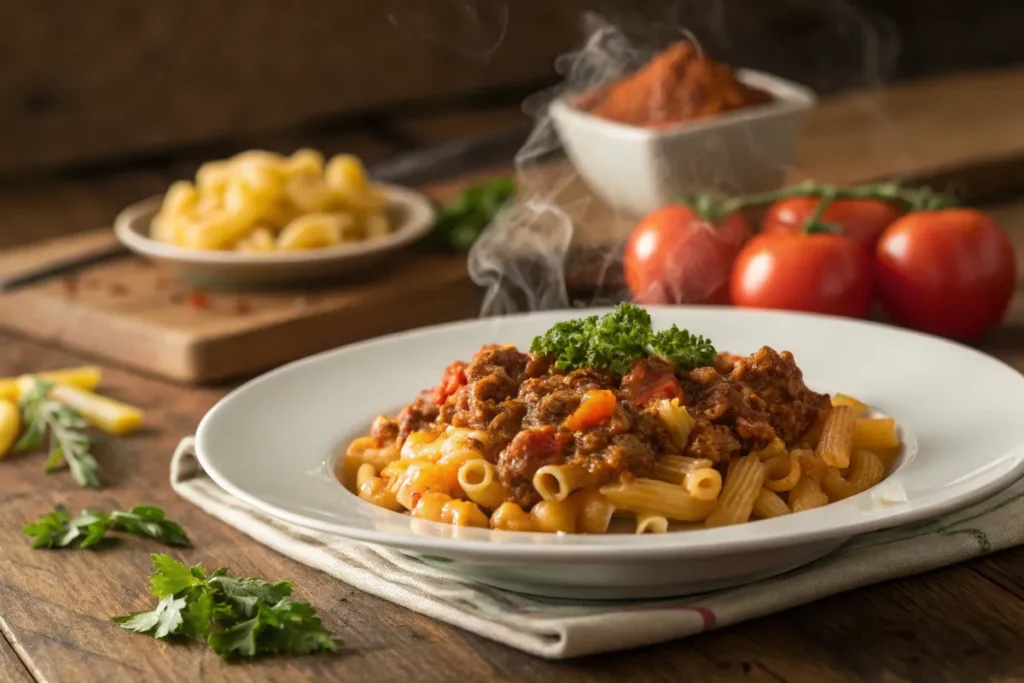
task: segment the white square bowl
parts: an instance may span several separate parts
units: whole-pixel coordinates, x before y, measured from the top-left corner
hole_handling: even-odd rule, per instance
[[[667,128],[651,129],[610,121],[576,108],[565,95],[551,103],[550,116],[570,161],[592,190],[617,209],[639,217],[687,194],[712,190],[733,194],[745,194],[773,189],[783,185],[798,136],[817,97],[812,91],[800,85],[757,71],[737,70],[737,76],[742,82],[770,93],[776,98],[770,103],[731,111],[708,118]]]

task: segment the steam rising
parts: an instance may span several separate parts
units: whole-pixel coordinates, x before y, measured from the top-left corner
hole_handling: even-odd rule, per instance
[[[555,69],[564,79],[559,86],[532,96],[524,104],[524,110],[535,119],[534,130],[515,158],[518,197],[501,212],[474,245],[467,262],[472,281],[487,288],[481,316],[500,315],[517,311],[570,307],[574,283],[579,282],[587,292],[577,303],[595,305],[611,303],[628,297],[621,280],[621,247],[636,219],[598,205],[569,164],[543,164],[558,156],[562,148],[547,111],[553,99],[615,80],[637,69],[669,42],[685,36],[699,46],[698,35],[715,58],[788,77],[820,91],[835,90],[834,74],[845,74],[844,88],[878,84],[894,58],[895,36],[853,9],[846,0],[828,0],[814,5],[824,34],[809,37],[810,48],[795,56],[786,39],[760,25],[743,24],[744,12],[726,14],[724,0],[694,3],[674,2],[671,21],[629,30],[643,38],[638,42],[622,28],[595,14],[584,15],[583,26],[587,39],[581,49],[556,59]],[[700,186],[715,186],[725,175],[729,162],[710,136],[708,148],[696,159],[685,159],[685,176]],[[729,53],[732,45],[744,45],[764,63],[735,60]],[[681,28],[684,5],[701,19],[693,34]],[[882,125],[884,135],[885,115],[869,97],[862,104]],[[898,143],[882,138],[878,153],[892,154]],[[705,283],[709,292],[722,283]]]
[[[507,32],[509,20],[509,9],[507,3],[501,0],[390,0],[389,22],[395,27],[448,46],[465,57],[480,61],[487,61],[499,47]]]

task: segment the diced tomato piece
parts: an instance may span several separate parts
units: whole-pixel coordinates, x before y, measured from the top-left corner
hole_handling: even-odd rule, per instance
[[[655,400],[676,398],[683,402],[684,393],[674,373],[674,366],[668,363],[650,359],[635,361],[631,371],[622,379],[622,387],[633,399],[636,404],[643,405]]]
[[[443,373],[441,381],[434,391],[432,398],[432,402],[437,405],[442,405],[446,402],[447,398],[456,392],[461,387],[467,383],[467,378],[465,373],[466,363],[461,361],[455,361],[449,365]]]
[[[530,474],[542,465],[558,462],[567,446],[573,439],[572,435],[562,432],[557,432],[554,426],[547,425],[540,427],[523,430],[514,437],[508,448],[508,453],[510,462],[521,461],[533,463]]]
[[[616,398],[613,392],[609,390],[593,390],[585,393],[582,403],[565,421],[563,426],[571,431],[578,431],[598,426],[610,419],[613,415],[616,403]]]

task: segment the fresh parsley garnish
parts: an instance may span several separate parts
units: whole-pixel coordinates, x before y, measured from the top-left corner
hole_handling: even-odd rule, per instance
[[[609,369],[619,374],[628,373],[634,361],[651,356],[657,356],[676,363],[682,371],[712,364],[717,353],[709,340],[674,326],[656,333],[653,330],[650,315],[645,309],[630,303],[622,303],[612,312],[601,317],[591,316],[557,323],[544,334],[534,338],[530,348],[533,354],[552,357],[555,368],[569,370],[589,367]]]
[[[203,640],[223,658],[247,658],[276,654],[304,654],[336,651],[338,641],[323,627],[314,607],[291,599],[292,584],[288,582],[268,583],[259,579],[234,577],[224,568],[207,575],[201,564],[190,567],[169,556],[153,554],[154,572],[150,577],[150,593],[160,600],[153,610],[115,618],[120,627],[156,638],[179,637]]]
[[[52,472],[66,462],[74,479],[79,485],[96,488],[100,486],[97,463],[90,450],[89,438],[83,431],[88,425],[85,419],[73,408],[49,399],[48,395],[54,384],[46,380],[36,377],[33,386],[20,397],[19,402],[26,430],[15,446],[16,451],[26,450],[40,445],[49,431],[49,455],[44,466],[47,472]]]
[[[516,185],[512,178],[502,177],[466,188],[452,203],[437,207],[437,220],[427,240],[428,245],[438,249],[460,252],[468,251],[475,241],[495,217],[503,205],[515,195]]]
[[[86,510],[73,519],[65,510],[58,509],[44,516],[35,522],[24,527],[23,533],[31,539],[30,544],[31,548],[66,548],[76,544],[80,548],[96,547],[105,537],[108,531],[122,531],[135,535],[149,537],[169,545],[182,546],[191,545],[188,537],[178,524],[165,518],[165,512],[159,508],[148,506],[134,507],[130,512],[114,511],[109,515],[99,512]]]

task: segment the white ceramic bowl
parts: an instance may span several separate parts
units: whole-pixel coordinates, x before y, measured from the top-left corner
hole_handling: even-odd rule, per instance
[[[809,386],[820,391],[850,393],[898,420],[905,447],[897,469],[881,484],[861,494],[818,509],[729,527],[654,534],[558,535],[461,528],[418,520],[365,503],[343,487],[332,474],[339,452],[353,438],[367,433],[372,420],[381,412],[392,414],[437,380],[453,358],[468,359],[482,344],[514,342],[522,348],[555,322],[591,311],[548,312],[443,325],[355,344],[289,364],[252,381],[223,398],[202,420],[196,435],[196,452],[207,473],[228,492],[265,512],[292,523],[415,554],[443,569],[492,585],[533,594],[583,598],[620,598],[678,595],[726,587],[781,573],[823,556],[858,534],[925,519],[971,504],[1006,487],[1024,474],[1024,438],[1017,424],[1024,397],[1024,376],[1003,363],[969,348],[942,339],[879,324],[804,314],[709,307],[650,307],[654,323],[659,328],[675,323],[710,337],[719,349],[749,354],[763,345],[792,350]]]
[[[776,100],[768,104],[731,111],[708,119],[655,130],[609,121],[576,108],[567,97],[557,99],[550,107],[550,115],[570,161],[589,186],[615,208],[637,216],[650,212],[683,195],[704,190],[715,190],[731,193],[752,193],[776,188],[783,185],[798,135],[816,99],[814,93],[803,86],[763,73],[739,69],[736,76],[744,82],[773,94]]]
[[[429,232],[435,220],[435,213],[429,198],[408,188],[384,184],[376,184],[385,196],[387,209],[393,228],[390,234],[382,238],[319,249],[260,253],[192,249],[154,240],[149,237],[151,221],[159,209],[162,198],[156,197],[136,203],[122,211],[115,220],[115,234],[127,248],[147,258],[170,265],[180,277],[194,283],[212,287],[267,286],[302,283],[347,275],[362,271],[378,263],[390,253],[419,239]]]

